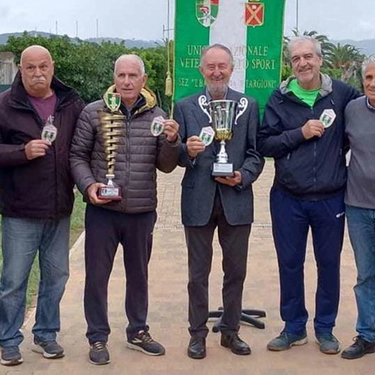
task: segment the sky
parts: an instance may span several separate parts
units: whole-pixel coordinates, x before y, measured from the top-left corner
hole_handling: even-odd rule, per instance
[[[45,0],[0,0],[0,34],[14,32],[30,31],[34,30],[55,33],[83,39],[91,37],[116,37],[127,39],[160,40],[173,37],[173,26],[174,0],[65,0],[61,1]],[[374,0],[286,0],[284,24],[284,35],[292,36],[292,29],[298,27],[301,32],[315,30],[320,34],[326,35],[330,40],[336,40],[349,39],[354,40],[375,39],[375,11]]]

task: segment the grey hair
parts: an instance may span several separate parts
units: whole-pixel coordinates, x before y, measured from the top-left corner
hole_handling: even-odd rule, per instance
[[[361,71],[362,73],[362,78],[365,78],[365,74],[367,69],[369,65],[375,65],[375,54],[374,54],[365,58],[363,62],[362,63]]]
[[[302,36],[297,36],[291,39],[288,43],[287,47],[289,54],[290,57],[292,53],[292,49],[293,49],[295,45],[300,44],[307,42],[309,42],[313,44],[315,49],[316,54],[321,57],[322,57],[322,53],[321,44],[316,38],[306,35],[300,35]]]
[[[234,66],[234,60],[233,55],[229,48],[224,45],[219,43],[215,43],[215,44],[208,46],[204,47],[202,50],[200,61],[200,67],[204,66],[203,65],[203,60],[205,56],[208,51],[215,48],[220,49],[226,52],[228,55],[229,56],[231,65]]]
[[[142,75],[146,74],[145,73],[145,66],[143,61],[138,55],[132,54],[122,54],[116,61],[114,67],[114,74],[116,74],[117,67],[119,62],[126,60],[132,60],[137,62],[140,68]]]

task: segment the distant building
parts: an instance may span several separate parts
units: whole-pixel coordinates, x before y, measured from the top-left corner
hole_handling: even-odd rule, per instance
[[[11,84],[12,83],[17,72],[17,67],[15,63],[14,62],[14,57],[13,53],[9,52],[0,52],[0,92],[5,91]]]

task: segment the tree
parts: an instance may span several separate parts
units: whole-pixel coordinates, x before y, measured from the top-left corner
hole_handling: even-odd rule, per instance
[[[338,73],[338,78],[345,82],[349,83],[354,80],[355,81],[360,75],[361,69],[361,65],[364,57],[357,48],[349,44],[341,45],[339,42],[338,44],[333,46],[333,47],[329,52],[326,59],[329,68],[336,70]]]
[[[148,85],[155,93],[162,108],[168,112],[170,112],[171,98],[166,96],[165,91],[165,84],[167,75],[167,71],[169,66],[173,65],[171,63],[168,67],[167,59],[167,54],[166,47],[162,46],[157,47],[152,49],[146,49],[139,52],[139,54],[145,62],[147,66],[148,78]]]
[[[49,38],[38,36],[32,36],[26,32],[20,37],[9,37],[6,45],[1,47],[0,51],[7,51],[12,52],[15,56],[15,62],[19,64],[21,52],[27,47],[35,44],[42,45],[50,51],[55,63],[55,74],[68,85],[75,88],[86,102],[91,102],[100,98],[113,82],[113,68],[116,60],[121,54],[135,53],[142,57],[145,63],[147,73],[149,77],[148,86],[155,92],[164,109],[168,111],[170,100],[164,96],[164,83],[167,67],[167,59],[166,48],[162,46],[146,49],[135,49],[131,50],[126,47],[124,43],[113,43],[104,41],[100,44],[83,41],[79,39],[71,39],[67,36],[52,36]]]

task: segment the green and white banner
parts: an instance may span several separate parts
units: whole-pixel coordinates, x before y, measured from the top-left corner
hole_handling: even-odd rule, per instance
[[[285,0],[257,0],[253,1],[241,0],[176,0],[175,9],[174,91],[174,100],[178,100],[188,95],[198,92],[205,85],[199,69],[201,51],[203,47],[216,43],[224,44],[232,51],[235,62],[235,68],[231,78],[230,87],[238,91],[243,92],[257,99],[262,113],[269,94],[279,85],[281,74],[281,67],[283,32],[283,24]]]

